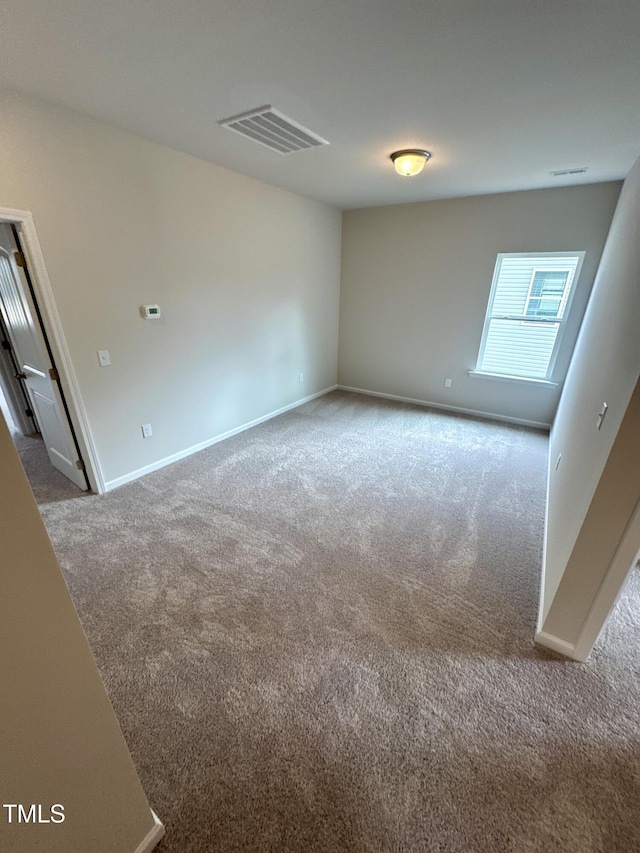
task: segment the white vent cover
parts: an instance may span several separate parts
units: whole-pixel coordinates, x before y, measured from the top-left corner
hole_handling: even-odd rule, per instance
[[[267,105],[227,119],[221,120],[220,125],[238,133],[282,154],[286,154],[296,151],[328,144],[328,142],[271,107]]]

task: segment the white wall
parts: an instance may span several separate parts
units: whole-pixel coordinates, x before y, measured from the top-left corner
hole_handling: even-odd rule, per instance
[[[105,480],[112,481],[336,384],[341,224],[340,212],[66,111],[4,93],[0,98],[0,206],[32,212]],[[163,312],[160,321],[144,321],[139,315],[141,304],[158,302]],[[97,349],[108,349],[113,366],[98,367]],[[153,438],[141,439],[140,424],[152,423]]]
[[[0,494],[0,540],[2,547],[0,585],[0,804],[42,805],[42,819],[50,818],[50,806],[60,803],[64,808],[65,822],[18,824],[16,810],[0,809],[0,849],[14,853],[31,853],[36,850],[59,850],[68,853],[132,853],[155,828],[153,817],[75,612],[35,502],[3,417],[0,413],[0,469],[3,473]]]
[[[563,376],[588,298],[620,188],[618,182],[567,188],[511,193],[350,211],[343,213],[343,241],[338,382],[342,385],[546,424],[551,424],[561,391],[472,378],[466,372],[475,368],[496,258],[499,252],[539,252],[586,250],[585,260],[557,367]],[[451,390],[443,388],[447,376],[454,381]]]
[[[624,183],[561,399],[550,440],[550,472],[542,631],[571,646],[576,642],[625,529],[640,498],[640,387],[634,394],[640,371],[640,159]],[[596,429],[596,415],[605,401],[609,407],[601,430]],[[563,459],[557,471],[553,468],[560,453]]]

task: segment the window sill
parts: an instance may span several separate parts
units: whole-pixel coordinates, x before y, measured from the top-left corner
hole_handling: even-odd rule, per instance
[[[547,380],[536,379],[483,372],[475,370],[468,370],[469,377],[480,379],[495,380],[514,383],[531,387],[538,387],[550,389],[558,387],[558,383]]]

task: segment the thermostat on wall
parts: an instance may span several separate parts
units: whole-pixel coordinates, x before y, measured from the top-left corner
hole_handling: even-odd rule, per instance
[[[142,313],[144,318],[149,319],[155,319],[161,317],[161,312],[159,307],[156,303],[155,305],[143,305],[141,308]]]

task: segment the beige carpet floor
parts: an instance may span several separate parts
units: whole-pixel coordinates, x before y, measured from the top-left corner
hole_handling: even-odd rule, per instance
[[[640,850],[640,620],[640,573],[636,571],[588,664],[571,663],[533,647],[542,542],[547,438],[544,433],[336,392],[104,496],[84,496],[46,476],[31,438],[20,440],[45,522],[150,802],[167,828],[162,853],[222,851],[418,851],[464,853],[487,851],[587,853]]]

